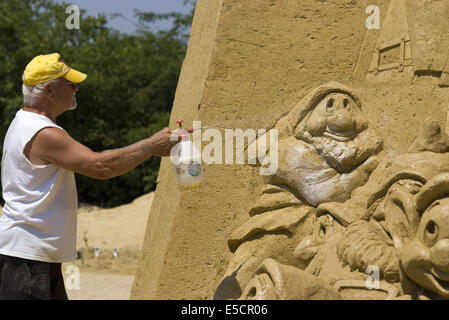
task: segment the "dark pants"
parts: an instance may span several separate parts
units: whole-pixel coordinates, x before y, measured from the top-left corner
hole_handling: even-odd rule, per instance
[[[63,276],[61,270],[61,263],[51,263],[24,259],[0,254],[0,300],[68,300],[65,288]]]

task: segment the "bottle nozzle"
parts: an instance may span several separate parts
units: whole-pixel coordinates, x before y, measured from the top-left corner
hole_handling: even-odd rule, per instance
[[[187,130],[183,128],[182,127],[183,120],[176,120],[176,122],[179,126],[180,127],[173,132],[177,134],[181,137],[181,141],[186,141],[190,140],[189,133],[190,132],[188,128]],[[193,133],[193,130],[192,131]]]

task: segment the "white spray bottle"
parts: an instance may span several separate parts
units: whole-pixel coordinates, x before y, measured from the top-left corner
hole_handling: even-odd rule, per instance
[[[182,127],[182,120],[176,120],[180,127],[173,132],[174,137],[179,136],[181,141],[172,148],[170,156],[172,162],[174,166],[175,176],[180,186],[184,188],[190,188],[198,186],[201,182],[203,178],[203,169],[201,161],[201,153],[190,139],[189,131],[183,128]]]

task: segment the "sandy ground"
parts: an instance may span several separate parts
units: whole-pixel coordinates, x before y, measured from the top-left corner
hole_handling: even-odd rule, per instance
[[[65,277],[66,289],[69,300],[127,300],[129,299],[134,277],[133,275],[126,275],[107,273],[105,274],[96,272],[82,271],[80,273],[79,286],[68,277],[74,274],[68,273],[64,273]]]
[[[108,209],[103,209],[96,207],[89,207],[81,206],[78,212],[78,219],[77,242],[78,248],[87,247],[106,249],[129,247],[141,247],[146,226],[149,211],[154,197],[154,193],[149,193],[138,198],[128,204]]]
[[[72,262],[64,263],[62,269],[65,279],[67,293],[70,300],[125,300],[129,299],[131,289],[145,232],[148,216],[155,193],[149,193],[136,199],[131,203],[113,208],[103,209],[94,206],[82,205],[78,211],[77,242],[77,250],[82,253],[83,258]],[[118,255],[114,258],[113,251],[115,247],[118,251]],[[99,254],[95,257],[94,248],[99,248]],[[2,208],[0,205],[0,216]]]

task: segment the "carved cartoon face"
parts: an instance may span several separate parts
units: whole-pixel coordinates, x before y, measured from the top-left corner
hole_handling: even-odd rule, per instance
[[[439,294],[444,297],[449,298],[449,198],[445,198],[434,202],[422,215],[420,224],[417,231],[416,238],[421,244],[422,253],[418,255],[420,259],[411,264],[410,269],[405,271],[411,278],[424,287]]]
[[[351,171],[371,156],[377,153],[382,147],[382,142],[375,129],[371,128],[368,121],[360,110],[358,105],[350,95],[342,93],[331,93],[324,97],[301,123],[295,128],[295,137],[312,145],[321,157],[325,159],[328,164],[340,173]]]
[[[315,108],[310,115],[305,125],[305,129],[311,136],[316,137],[325,136],[337,141],[346,141],[354,139],[359,131],[360,132],[367,128],[367,122],[362,119],[358,114],[359,112],[357,104],[349,95],[341,93],[334,93],[325,97]]]
[[[434,202],[423,214],[414,240],[403,248],[401,261],[405,272],[410,278],[423,287],[444,297],[449,299],[449,198],[445,198]]]

